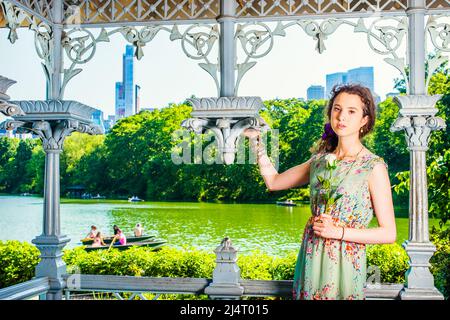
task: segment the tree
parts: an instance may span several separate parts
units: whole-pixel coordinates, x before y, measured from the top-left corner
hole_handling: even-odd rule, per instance
[[[13,170],[14,166],[14,160],[17,150],[19,139],[13,139],[6,137],[1,137],[0,140],[0,191],[10,192],[12,188],[13,180],[11,174]]]
[[[11,188],[7,191],[14,193],[22,192],[27,191],[25,186],[30,184],[32,177],[28,173],[26,168],[28,162],[32,157],[32,152],[37,142],[32,139],[23,139],[19,141],[14,159],[10,166],[8,170],[11,181]]]

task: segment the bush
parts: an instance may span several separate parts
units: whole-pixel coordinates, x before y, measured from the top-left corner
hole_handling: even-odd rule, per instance
[[[182,250],[168,247],[164,247],[157,251],[152,251],[146,248],[139,247],[133,248],[123,251],[113,248],[109,251],[105,250],[100,250],[88,252],[81,248],[66,250],[63,258],[67,265],[69,265],[72,272],[79,272],[83,274],[99,274],[162,277],[182,277],[205,278],[211,278],[214,267],[214,255],[192,248],[185,248]]]
[[[375,266],[380,269],[381,283],[405,283],[405,274],[409,266],[409,258],[405,250],[398,244],[394,243],[395,244],[371,245],[367,247],[367,262],[368,270],[371,265]]]
[[[18,241],[5,241],[7,242],[0,241],[0,288],[6,287],[30,280],[34,277],[35,272],[35,268],[39,261],[40,252],[34,245],[27,243],[22,243]]]
[[[68,273],[74,273],[108,275],[126,275],[133,276],[211,278],[215,267],[215,254],[193,248],[174,249],[166,246],[157,251],[152,251],[147,248],[132,248],[125,251],[120,251],[114,248],[109,251],[102,250],[87,252],[81,247],[73,249],[68,249],[64,251],[63,259],[67,265]],[[16,241],[0,242],[0,287],[4,287],[29,280],[34,276],[34,270],[39,260],[39,250],[33,245]],[[259,251],[254,251],[251,255],[238,255],[238,264],[243,279],[277,280],[291,280],[294,276],[294,270],[298,252],[292,252],[283,257],[273,257]],[[371,245],[367,247],[367,266],[375,265],[380,269],[381,283],[404,283],[409,259],[404,249],[398,243],[388,245]],[[442,230],[433,229],[430,237],[432,242],[436,245],[437,251],[431,259],[431,271],[435,278],[435,284],[448,300],[450,289],[450,230]],[[182,297],[177,295],[167,295],[166,298]],[[194,297],[189,295],[182,298],[189,299]]]
[[[444,296],[447,300],[449,298],[450,290],[450,227],[444,230],[438,229],[433,226],[432,230],[430,234],[430,239],[434,244],[437,250],[433,256],[430,260],[431,266],[431,271],[434,277],[435,285],[436,287]]]
[[[293,279],[294,277],[295,266],[298,254],[295,252],[290,252],[287,256],[280,258],[275,258],[270,268],[271,279],[276,280],[284,280]]]
[[[260,251],[255,251],[250,255],[238,255],[238,259],[237,263],[240,269],[241,277],[243,279],[252,279],[267,280],[271,280],[270,268],[272,264],[273,259],[274,258]]]

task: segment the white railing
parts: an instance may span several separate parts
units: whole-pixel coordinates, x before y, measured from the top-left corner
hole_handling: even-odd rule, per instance
[[[148,300],[143,294],[154,294],[154,299],[158,299],[161,294],[181,294],[206,295],[205,290],[213,281],[212,279],[200,278],[185,278],[151,277],[118,276],[108,275],[94,275],[75,274],[63,276],[66,283],[65,294],[66,299],[68,300],[73,298],[72,294],[81,292],[88,293],[93,297],[93,293],[112,293],[114,297],[120,300],[124,299],[123,293],[131,293],[129,299],[133,299],[137,297],[144,300]],[[293,282],[289,280],[240,280],[239,285],[244,289],[242,295],[227,295],[226,290],[222,294],[216,291],[215,296],[219,295],[226,299],[245,299],[249,297],[275,297],[287,299],[291,299]],[[376,286],[365,288],[366,299],[371,300],[386,299],[390,299],[394,300],[399,298],[399,293],[403,288],[403,284],[380,284]]]
[[[42,299],[45,299],[45,295],[50,288],[49,283],[49,279],[45,277],[41,278],[38,278],[15,285],[0,289],[0,300],[21,300],[30,299],[38,296]]]

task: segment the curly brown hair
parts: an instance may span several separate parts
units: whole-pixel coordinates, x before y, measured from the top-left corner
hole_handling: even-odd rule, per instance
[[[368,122],[361,128],[362,130],[359,134],[359,138],[361,139],[373,130],[375,124],[376,114],[376,105],[370,89],[359,84],[343,84],[339,85],[335,85],[331,92],[331,96],[328,103],[326,111],[326,115],[329,123],[331,120],[331,113],[334,102],[336,98],[339,94],[344,92],[350,94],[358,95],[361,99],[363,103],[363,117],[368,115]],[[338,138],[336,134],[326,135],[325,139],[321,139],[315,143],[315,147],[310,150],[314,153],[321,152],[333,152],[336,148],[338,144]]]

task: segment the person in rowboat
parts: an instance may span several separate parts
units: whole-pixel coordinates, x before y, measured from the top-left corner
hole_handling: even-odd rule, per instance
[[[92,239],[93,239],[98,235],[96,234],[100,231],[98,231],[96,226],[92,224],[90,232],[85,236],[85,238]]]
[[[93,247],[95,247],[106,246],[106,245],[103,240],[103,238],[101,232],[97,232],[96,237],[95,235],[94,240],[92,246]]]
[[[134,233],[135,237],[141,237],[143,234],[144,229],[140,223],[137,223],[134,229]]]
[[[117,232],[112,240],[112,243],[115,245],[126,245],[127,243],[126,237],[125,235],[120,228],[117,227],[117,230],[114,231]],[[115,241],[118,240],[117,242]]]

